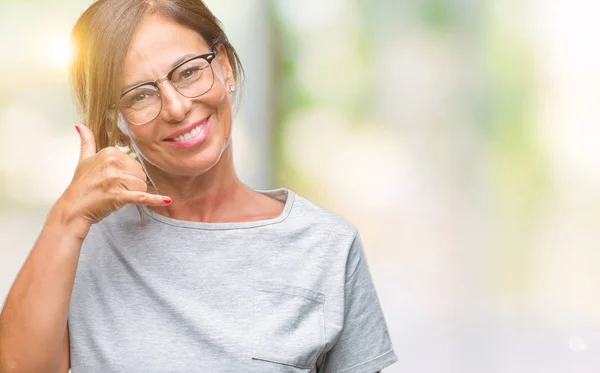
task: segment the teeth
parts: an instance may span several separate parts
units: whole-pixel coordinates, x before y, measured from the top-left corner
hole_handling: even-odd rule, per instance
[[[185,134],[175,137],[174,139],[178,142],[186,141],[194,137],[200,133],[202,131],[203,125],[200,125],[196,127],[189,132]]]

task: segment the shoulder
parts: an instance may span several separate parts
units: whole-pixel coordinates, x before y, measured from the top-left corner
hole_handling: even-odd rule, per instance
[[[295,196],[295,207],[307,218],[308,218],[316,224],[325,227],[335,228],[341,231],[355,232],[356,228],[347,219],[335,212],[321,206],[320,206],[304,197],[297,194]]]
[[[317,233],[321,236],[325,236],[333,239],[346,241],[350,244],[358,234],[357,228],[345,218],[337,213],[321,206],[320,206],[304,197],[291,192],[290,195],[294,200],[293,210],[290,216],[294,224],[301,226],[304,229],[313,233]]]

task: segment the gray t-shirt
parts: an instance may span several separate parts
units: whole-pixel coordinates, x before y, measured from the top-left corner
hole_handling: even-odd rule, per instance
[[[71,300],[69,319],[72,373],[114,372],[143,373],[192,372],[280,372],[373,373],[397,361],[359,237],[355,228],[342,218],[285,189],[262,192],[285,203],[284,212],[274,219],[239,223],[206,223],[175,220],[152,212],[145,207],[126,206],[93,227],[84,241]]]

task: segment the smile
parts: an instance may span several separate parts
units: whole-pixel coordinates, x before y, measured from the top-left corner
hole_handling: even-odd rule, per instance
[[[184,134],[178,136],[173,139],[173,140],[177,142],[181,142],[189,140],[197,136],[202,130],[204,126],[204,122],[194,128],[190,131]]]
[[[188,129],[183,129],[187,132],[182,133],[179,131],[171,135],[169,138],[165,139],[166,142],[171,145],[180,148],[186,148],[194,146],[199,144],[203,142],[207,136],[210,125],[210,117],[191,125],[192,127]]]

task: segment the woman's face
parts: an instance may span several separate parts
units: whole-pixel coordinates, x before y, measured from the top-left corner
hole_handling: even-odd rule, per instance
[[[211,65],[214,72],[214,84],[205,94],[194,98],[186,98],[176,90],[167,79],[158,84],[162,98],[162,110],[154,120],[142,125],[135,125],[128,123],[129,136],[147,161],[168,174],[191,176],[203,174],[216,164],[229,143],[232,118],[228,87],[234,84],[231,68],[224,48],[220,45],[216,56]],[[207,44],[198,33],[165,18],[147,15],[137,28],[125,60],[123,91],[139,83],[156,80],[168,74],[176,64],[186,59],[211,52]]]

